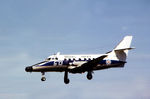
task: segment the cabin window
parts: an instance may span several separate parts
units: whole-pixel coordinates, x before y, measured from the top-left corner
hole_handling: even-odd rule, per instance
[[[88,60],[90,61],[92,59],[89,58]]]
[[[71,59],[68,60],[71,61]]]
[[[79,58],[79,61],[81,61],[81,58]]]
[[[58,58],[54,58],[57,60],[58,60]]]
[[[84,58],[84,62],[85,61],[88,59]]]

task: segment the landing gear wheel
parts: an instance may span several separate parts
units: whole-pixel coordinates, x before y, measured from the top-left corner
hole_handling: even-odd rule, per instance
[[[66,84],[69,84],[70,80],[68,79],[64,80],[65,85]]]
[[[92,73],[90,72],[88,72],[87,77],[88,80],[91,80],[92,78]]]
[[[46,81],[46,79],[47,78],[43,77],[42,76],[41,81]]]

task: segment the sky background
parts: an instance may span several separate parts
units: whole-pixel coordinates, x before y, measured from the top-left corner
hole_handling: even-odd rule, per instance
[[[128,99],[150,99],[150,28],[150,0],[77,0],[0,0],[0,80],[0,99],[44,99],[48,98],[55,99]],[[24,68],[39,62],[43,60],[50,55],[59,51],[62,54],[86,54],[94,53],[94,54],[107,52],[113,49],[125,35],[133,35],[133,39],[132,46],[137,48],[129,52],[128,62],[125,66],[125,68],[108,69],[94,72],[94,76],[93,80],[89,81],[86,78],[86,73],[82,74],[69,74],[70,81],[70,85],[65,85],[63,81],[64,73],[46,73],[47,81],[45,82],[41,82],[41,73],[28,73],[24,71]]]

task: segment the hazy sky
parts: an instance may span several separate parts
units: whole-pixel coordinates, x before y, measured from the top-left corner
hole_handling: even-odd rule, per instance
[[[0,99],[64,99],[70,99],[150,99],[150,51],[150,1],[148,0],[77,0],[0,0],[0,80]],[[95,72],[93,80],[89,81],[86,78],[86,74],[69,74],[70,81],[70,85],[65,85],[63,81],[64,73],[46,73],[47,81],[45,82],[41,82],[41,73],[26,73],[24,70],[25,67],[34,64],[43,60],[48,56],[59,51],[63,54],[69,54],[104,53],[113,49],[124,36],[130,35],[134,36],[132,44],[136,49],[129,52],[128,62],[125,66],[125,68],[120,68],[104,70]]]

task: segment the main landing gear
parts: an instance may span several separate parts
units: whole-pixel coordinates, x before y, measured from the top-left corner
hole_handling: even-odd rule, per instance
[[[68,77],[68,71],[65,71],[64,78],[64,82],[65,84],[69,84],[70,81]]]
[[[41,81],[46,81],[46,77],[44,77],[45,73],[46,72],[42,72],[41,71],[42,75]]]
[[[92,72],[90,71],[88,71],[87,75],[87,79],[90,80],[92,79]]]
[[[64,82],[65,84],[69,84],[70,81],[68,77],[68,71],[65,71],[64,76]],[[91,80],[93,76],[92,75],[92,71],[88,71],[87,75],[87,79],[90,80]],[[44,76],[45,74],[45,72],[41,72],[42,74],[41,82],[42,81],[46,81],[46,77]]]

